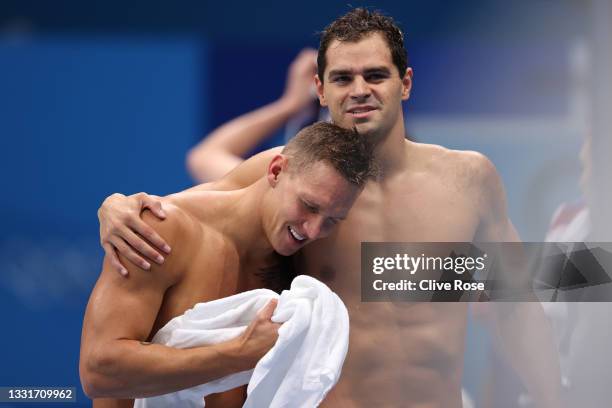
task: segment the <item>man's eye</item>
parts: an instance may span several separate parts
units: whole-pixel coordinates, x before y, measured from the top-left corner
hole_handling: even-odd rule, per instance
[[[313,213],[317,213],[318,211],[318,209],[316,207],[309,204],[305,202],[302,202],[306,209],[311,212]]]
[[[369,82],[379,82],[385,79],[386,79],[386,75],[382,74],[371,74],[367,76],[366,79]]]
[[[340,83],[346,83],[350,82],[351,78],[348,76],[338,76],[333,78],[333,82]]]
[[[328,218],[327,217],[326,222],[329,225],[327,226],[333,227],[337,225],[340,221],[339,219],[333,218]]]

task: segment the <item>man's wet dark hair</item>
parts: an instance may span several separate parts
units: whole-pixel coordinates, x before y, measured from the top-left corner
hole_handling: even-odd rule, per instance
[[[397,67],[400,78],[403,78],[408,64],[408,59],[406,50],[404,44],[403,33],[392,18],[377,11],[370,11],[364,8],[355,8],[335,20],[324,29],[321,33],[320,41],[317,59],[319,79],[323,82],[325,69],[327,64],[326,55],[327,50],[330,44],[335,40],[342,42],[356,42],[374,33],[380,33],[386,41],[390,51],[393,63]]]

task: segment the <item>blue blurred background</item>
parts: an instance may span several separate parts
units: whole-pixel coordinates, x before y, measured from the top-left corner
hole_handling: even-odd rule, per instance
[[[109,1],[97,3],[70,1],[53,2],[3,1],[0,7],[0,168],[2,180],[0,255],[0,312],[4,326],[0,342],[0,386],[54,385],[78,387],[78,406],[89,406],[78,380],[78,355],[82,317],[89,293],[101,268],[102,252],[98,244],[97,208],[106,196],[116,191],[128,194],[143,191],[162,195],[189,187],[192,183],[185,169],[185,153],[205,134],[227,120],[278,98],[283,91],[287,66],[303,46],[317,46],[316,32],[349,9],[346,3],[315,1],[291,4],[284,2],[201,2]],[[558,203],[578,198],[578,151],[584,135],[590,129],[591,96],[588,80],[593,58],[593,2],[568,1],[496,2],[435,2],[350,2],[354,6],[366,5],[386,11],[404,28],[411,65],[415,70],[414,89],[405,107],[408,132],[420,141],[485,152],[496,165],[507,187],[511,218],[525,240],[542,241],[551,213]],[[477,374],[483,335],[475,329],[470,333],[466,366]],[[466,386],[476,393],[479,381],[477,375],[466,376]],[[283,142],[280,133],[271,144]]]

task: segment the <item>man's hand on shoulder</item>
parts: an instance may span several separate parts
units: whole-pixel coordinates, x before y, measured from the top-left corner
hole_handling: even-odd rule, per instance
[[[190,251],[192,239],[197,232],[196,225],[190,215],[179,207],[166,201],[165,199],[161,199],[165,209],[165,219],[160,219],[152,211],[145,209],[141,215],[141,221],[149,228],[156,231],[160,238],[170,245],[175,246],[175,250],[171,253],[167,255],[163,262],[157,263],[151,263],[147,271],[130,262],[128,258],[119,253],[118,257],[119,261],[126,266],[127,273],[126,276],[128,280],[133,278],[135,282],[139,282],[156,277],[164,280],[169,279],[168,283],[172,283],[180,278],[180,274],[184,271],[188,263],[190,257],[187,255]],[[141,239],[148,243],[145,238],[141,237]],[[177,244],[181,239],[181,245]]]
[[[131,263],[146,270],[150,269],[152,262],[159,264],[164,262],[163,254],[170,254],[171,248],[157,232],[141,219],[142,210],[148,209],[161,220],[167,216],[162,206],[161,198],[143,193],[138,193],[127,197],[116,193],[106,198],[99,209],[98,214],[100,226],[100,242],[112,267],[126,277],[128,272],[125,266],[127,262],[122,263],[119,259],[118,253],[122,254]]]
[[[113,269],[124,276],[128,276],[129,270],[125,267],[130,263],[144,270],[148,270],[154,265],[164,263],[164,255],[171,253],[171,245],[161,237],[156,228],[144,222],[141,215],[146,208],[162,221],[166,216],[166,208],[161,198],[143,193],[138,193],[127,197],[121,194],[113,194],[105,199],[98,211],[98,215],[100,226],[100,242]],[[281,152],[284,147],[280,146],[261,152],[245,161],[221,179],[210,183],[200,184],[185,191],[228,191],[247,187],[265,175],[267,167],[273,157]],[[120,260],[119,253],[126,259]]]

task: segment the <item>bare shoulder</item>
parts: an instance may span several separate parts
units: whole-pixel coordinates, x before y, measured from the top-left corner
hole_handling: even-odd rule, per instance
[[[140,274],[143,272],[149,277],[159,275],[170,280],[172,284],[179,281],[187,267],[195,247],[195,243],[201,239],[202,231],[200,225],[192,213],[182,205],[177,205],[174,200],[167,197],[163,197],[162,201],[166,216],[164,220],[157,218],[150,210],[145,210],[142,214],[143,221],[153,228],[172,248],[172,252],[165,257],[165,261],[160,265],[151,262],[151,271],[141,271],[139,268],[133,268],[136,274]],[[132,271],[129,267],[130,271],[130,275],[132,275]]]
[[[195,218],[189,209],[173,196],[162,198],[163,207],[167,215],[166,219],[162,220],[153,215],[149,210],[145,210],[142,215],[143,220],[152,227],[173,247],[172,243],[178,243],[183,239],[192,235],[196,230]]]
[[[501,212],[505,212],[505,193],[502,180],[494,164],[482,153],[475,151],[465,151],[445,149],[445,160],[441,160],[449,166],[447,170],[453,173],[457,184],[462,186],[462,188],[476,199],[479,207],[483,213],[491,214]]]
[[[228,212],[228,208],[236,198],[237,190],[222,191],[210,190],[186,190],[181,192],[170,195],[164,198],[164,208],[166,208],[166,203],[173,208],[174,213],[184,232],[189,232],[186,230],[202,229],[206,229],[220,217],[224,216]]]
[[[482,153],[474,151],[468,151],[450,150],[452,156],[453,156],[458,174],[462,175],[469,184],[475,187],[482,188],[488,188],[498,181],[499,177],[497,170],[492,162]]]
[[[239,191],[197,191],[187,190],[167,197],[166,198],[172,213],[168,215],[167,219],[174,215],[175,232],[180,232],[178,244],[189,254],[189,259],[193,259],[196,255],[217,249],[227,240],[219,224],[219,220],[231,216],[232,212],[231,204],[236,201]]]
[[[455,150],[438,145],[419,143],[414,143],[414,150],[417,151],[424,169],[437,174],[446,178],[453,177],[462,185],[466,187],[482,188],[489,187],[491,183],[495,183],[499,177],[496,169],[492,162],[483,154],[475,151]]]

